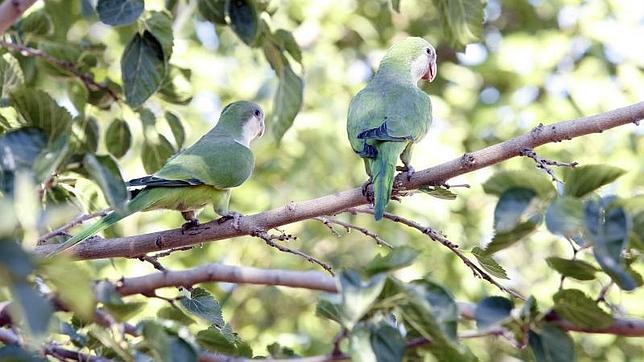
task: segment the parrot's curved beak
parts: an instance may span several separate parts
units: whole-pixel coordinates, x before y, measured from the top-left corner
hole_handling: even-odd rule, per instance
[[[437,72],[437,67],[435,59],[434,61],[430,61],[427,72],[425,73],[421,79],[430,81],[431,82],[435,79]]]
[[[265,126],[265,119],[263,115],[262,116],[259,120],[260,129],[256,137],[258,139],[262,137],[264,135],[266,127]]]

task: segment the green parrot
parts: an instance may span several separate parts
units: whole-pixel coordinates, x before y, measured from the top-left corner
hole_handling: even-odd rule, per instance
[[[264,113],[257,104],[245,101],[239,101],[227,105],[223,110],[216,126],[190,147],[170,158],[164,166],[153,175],[132,180],[127,183],[130,188],[131,198],[123,210],[113,211],[94,224],[87,227],[56,248],[50,255],[57,254],[75,245],[135,212],[159,209],[170,209],[180,211],[187,222],[183,229],[198,225],[197,212],[209,204],[213,205],[216,213],[222,216],[222,221],[232,218],[236,221],[239,215],[228,210],[231,189],[240,185],[250,177],[254,168],[254,156],[250,149],[250,142],[262,136],[265,130]]]
[[[407,173],[409,179],[414,171],[410,163],[413,146],[425,136],[432,121],[430,97],[417,86],[417,82],[422,79],[432,82],[436,75],[436,52],[431,44],[419,37],[410,37],[390,47],[380,64],[377,72],[364,89],[359,92],[351,101],[348,112],[347,133],[353,150],[364,160],[366,171],[370,178],[363,189],[364,194],[369,183],[373,184],[374,217],[380,221],[391,196],[397,160],[399,156],[405,167],[397,169]]]

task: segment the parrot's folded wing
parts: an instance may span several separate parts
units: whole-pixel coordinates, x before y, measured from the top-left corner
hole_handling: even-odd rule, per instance
[[[387,122],[384,122],[378,127],[370,129],[360,132],[357,136],[358,139],[371,139],[381,141],[408,141],[412,137],[399,137],[390,135],[389,132]]]
[[[127,182],[127,187],[176,187],[195,186],[204,184],[205,183],[195,178],[184,180],[170,180],[154,176],[146,176],[141,178],[133,179]]]

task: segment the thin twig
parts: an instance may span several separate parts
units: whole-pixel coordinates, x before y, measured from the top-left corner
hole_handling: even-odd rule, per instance
[[[112,209],[106,209],[87,214],[82,214],[76,217],[66,224],[57,229],[54,230],[43,235],[37,240],[38,244],[42,244],[49,239],[60,235],[64,235],[68,230],[88,220],[98,217],[104,216],[109,213]]]
[[[504,286],[496,281],[493,277],[488,274],[463,254],[460,250],[458,245],[448,240],[444,234],[430,227],[422,225],[412,220],[390,213],[385,213],[383,217],[395,222],[400,223],[415,229],[426,235],[431,239],[438,242],[449,249],[463,261],[466,266],[470,268],[475,276],[483,279],[494,285],[500,289],[521,300],[525,300],[525,297],[516,291]],[[362,207],[346,209],[345,212],[354,213],[358,213],[373,214],[373,210]]]
[[[577,166],[577,162],[566,163],[544,159],[538,156],[534,150],[530,148],[524,148],[520,153],[520,155],[530,158],[535,162],[537,168],[544,170],[551,177],[553,181],[563,184],[561,180],[557,178],[554,172],[550,166],[567,167],[573,168]]]
[[[163,272],[165,272],[168,270],[158,261],[158,257],[154,256],[152,256],[145,255],[137,258],[141,261],[147,262],[151,264],[156,269]]]
[[[77,68],[73,62],[59,59],[39,49],[33,48],[20,44],[10,42],[0,39],[0,45],[9,49],[20,53],[26,56],[37,57],[42,59],[49,63],[60,67],[71,73],[82,81],[87,89],[91,91],[104,91],[115,101],[120,101],[121,99],[112,89],[105,85],[95,81],[93,75],[89,73],[86,73]]]
[[[348,231],[352,230],[356,230],[369,237],[375,240],[377,245],[381,246],[385,246],[391,249],[394,247],[391,244],[384,240],[376,234],[372,232],[365,228],[327,216],[313,218],[320,222],[321,222],[334,232],[338,236],[340,235],[333,229],[332,224],[336,224],[342,226]]]
[[[277,235],[273,235],[261,229],[257,229],[249,235],[260,238],[265,241],[266,244],[279,250],[283,252],[291,253],[302,257],[308,261],[319,265],[333,276],[334,274],[332,267],[328,264],[322,261],[299,250],[290,248],[277,243],[273,240],[280,240],[282,241],[296,238],[291,235],[285,234]]]

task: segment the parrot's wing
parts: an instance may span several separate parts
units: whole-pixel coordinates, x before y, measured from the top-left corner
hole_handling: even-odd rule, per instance
[[[205,184],[221,189],[225,189],[239,186],[250,177],[254,168],[254,157],[249,148],[237,142],[233,138],[217,135],[206,135],[189,148],[178,154],[168,161],[154,176],[166,180],[179,180],[184,181],[197,180]]]
[[[128,187],[174,187],[191,186],[202,185],[203,182],[195,178],[184,180],[170,180],[161,178],[154,176],[146,176],[144,177],[130,180],[126,183]]]

